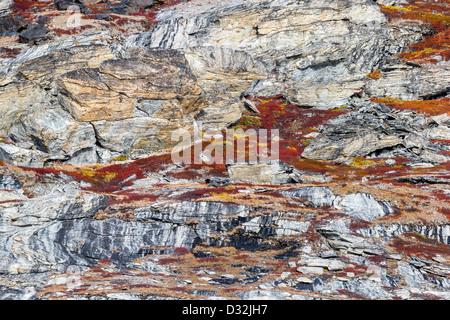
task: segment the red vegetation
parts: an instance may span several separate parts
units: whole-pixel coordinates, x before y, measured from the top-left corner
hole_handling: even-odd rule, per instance
[[[285,100],[282,96],[277,96],[273,97],[262,97],[254,98],[248,97],[248,99],[255,102],[260,113],[250,119],[244,116],[236,126],[245,130],[250,129],[278,129],[280,134],[279,151],[279,159],[287,163],[293,165],[302,170],[306,170],[300,160],[301,155],[305,147],[310,140],[307,135],[318,131],[317,127],[323,124],[327,121],[345,113],[345,111],[337,110],[321,110],[305,109],[292,105],[287,104]]]
[[[181,247],[177,247],[175,248],[174,249],[174,254],[179,255],[185,255],[189,253],[189,250],[187,248]]]
[[[111,19],[111,24],[116,27],[120,29],[120,27],[131,23],[136,23],[140,24],[144,28],[151,28],[151,25],[155,24],[159,22],[156,18],[158,11],[163,8],[172,6],[181,3],[181,0],[160,0],[154,5],[150,8],[145,9],[141,8],[136,12],[130,12],[128,15],[108,14]],[[89,6],[88,7],[92,10],[92,14],[83,16],[83,19],[97,19],[96,14],[107,13],[107,10],[110,9],[110,5],[107,2],[103,3],[104,2]],[[129,17],[143,17],[143,20],[136,20]]]
[[[401,7],[385,6],[381,6],[381,11],[391,20],[395,19],[416,20],[430,24],[434,30],[433,34],[425,36],[424,40],[409,46],[409,51],[398,55],[407,60],[423,63],[436,63],[442,60],[446,61],[450,60],[450,33],[449,29],[450,23],[450,8],[448,0],[423,1],[415,0],[405,0]]]
[[[17,57],[17,56],[21,51],[21,49],[19,48],[14,48],[12,49],[4,47],[0,47],[0,58],[13,58]],[[6,143],[5,141],[4,143]]]
[[[416,256],[428,259],[434,258],[433,257],[438,254],[444,256],[450,257],[450,246],[440,243],[435,240],[424,237],[416,233],[410,232],[409,233],[405,233],[401,236],[397,237],[396,236],[392,242],[392,245],[399,253],[410,256]]]
[[[161,265],[163,265],[175,263],[179,263],[180,261],[180,259],[178,258],[161,258],[163,259],[159,259],[157,263]]]
[[[54,8],[54,1],[43,1],[23,0],[14,0],[11,6],[12,11],[17,15],[21,16],[25,21],[29,23],[36,17],[32,14],[35,12],[43,11],[44,8],[50,8],[52,5]]]
[[[367,221],[360,219],[355,219],[357,218],[353,219],[352,218],[350,225],[349,224],[349,229],[352,231],[356,231],[360,229],[366,229],[370,227],[371,225],[371,223]]]

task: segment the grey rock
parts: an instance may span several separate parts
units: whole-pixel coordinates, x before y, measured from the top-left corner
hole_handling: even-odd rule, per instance
[[[37,150],[30,150],[18,147],[18,146],[7,144],[0,144],[0,159],[9,163],[14,163],[12,164],[31,167],[42,167],[48,158],[47,154],[41,151]]]
[[[326,258],[324,259],[331,258],[335,258],[339,257],[338,253],[336,251],[332,250],[327,250],[329,251],[320,251],[318,255],[321,258]]]
[[[244,300],[285,300],[285,299],[290,297],[292,295],[291,294],[287,292],[277,291],[261,290],[258,290],[254,291],[248,291],[240,293],[239,292],[239,297]]]
[[[285,196],[294,198],[305,199],[312,203],[315,206],[333,206],[336,200],[336,197],[331,190],[327,187],[303,187],[295,189],[286,191],[280,191]]]
[[[361,229],[357,231],[364,236],[369,237],[389,237],[402,235],[403,233],[410,232],[415,232],[429,238],[445,244],[450,244],[450,225],[445,224],[439,225],[425,225],[405,224],[401,224],[395,223],[388,225],[380,223],[376,225],[367,229]]]
[[[22,114],[12,125],[9,130],[9,134],[12,139],[17,142],[17,146],[24,148],[31,149],[47,153],[49,158],[60,159],[64,160],[69,158],[79,151],[88,148],[93,148],[96,142],[95,133],[92,125],[75,121],[68,113],[60,109],[39,109],[31,113]]]
[[[353,157],[405,157],[420,162],[428,162],[434,164],[448,161],[448,157],[441,154],[439,148],[432,144],[427,137],[429,133],[427,121],[424,117],[405,111],[395,113],[385,106],[363,102],[358,111],[348,113],[328,121],[318,134],[303,151],[302,157],[309,159],[325,160],[346,159]]]
[[[376,0],[377,3],[381,5],[388,6],[395,6],[403,2],[400,0]]]
[[[367,221],[371,221],[378,218],[383,217],[394,212],[393,208],[389,204],[375,200],[372,195],[368,194],[358,193],[356,194],[350,194],[344,197],[339,204],[347,214],[361,219]]]
[[[319,173],[299,170],[294,167],[280,161],[271,161],[270,163],[240,164],[231,164],[227,166],[227,169],[231,180],[235,181],[259,184],[269,184],[276,185],[292,183],[301,183],[324,182],[330,181],[329,179],[323,175]]]
[[[315,229],[326,238],[328,244],[335,250],[346,250],[355,254],[360,255],[364,255],[364,253],[373,254],[381,254],[386,250],[381,242],[382,241],[377,241],[372,238],[367,238],[360,235],[356,235],[348,233],[344,233],[335,230],[335,228],[326,225],[324,226],[319,226]]]
[[[391,294],[389,292],[372,281],[366,280],[361,280],[353,278],[346,282],[345,283],[345,288],[350,291],[356,293],[365,297],[369,299],[380,300],[384,300],[390,298]]]
[[[0,18],[0,34],[9,34],[7,33],[13,34],[27,27],[27,23],[19,16],[14,15],[10,14],[7,14],[7,8],[5,8],[6,4],[9,1],[2,1],[0,5]],[[1,7],[4,7],[4,11],[2,11]]]
[[[297,268],[297,271],[302,273],[304,274],[321,275],[325,272],[324,271],[323,267],[311,266],[301,266]]]
[[[226,177],[209,177],[211,178],[207,178],[205,182],[210,186],[213,187],[224,187],[230,185],[230,179]]]
[[[2,174],[4,175],[0,175],[0,189],[16,190],[20,189],[23,185],[18,179],[6,174]]]
[[[420,99],[425,100],[447,95],[450,87],[450,64],[445,62],[438,65],[425,65],[421,67],[407,67],[403,65],[390,67],[387,71],[383,72],[383,77],[370,83],[364,90],[371,96],[376,97],[391,97],[410,101]]]
[[[33,24],[27,28],[28,29],[24,31],[19,34],[19,42],[24,43],[28,43],[35,44],[39,41],[44,39],[46,35],[49,31],[45,26],[38,24]]]
[[[5,0],[0,3],[0,16],[3,16],[9,13],[10,11],[10,5],[12,4],[12,0]]]
[[[222,203],[220,202],[181,202],[166,205],[160,204],[156,204],[150,207],[137,209],[134,215],[135,219],[139,222],[157,221],[161,221],[167,224],[178,224],[183,225],[189,221],[196,220],[196,236],[188,241],[194,241],[198,237],[205,241],[209,241],[208,237],[212,232],[227,231],[233,229],[233,221],[227,218],[231,216],[247,217],[250,209],[242,205]],[[179,246],[190,248],[193,244],[180,243]],[[184,241],[188,240],[187,236]]]
[[[330,271],[338,271],[343,270],[350,266],[350,265],[341,260],[337,259],[330,258],[326,259],[318,257],[306,257],[298,261],[298,265],[303,265],[307,267],[319,267],[326,268]]]

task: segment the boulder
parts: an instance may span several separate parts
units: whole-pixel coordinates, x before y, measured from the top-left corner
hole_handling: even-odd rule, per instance
[[[345,196],[339,204],[346,213],[350,215],[366,221],[371,221],[385,216],[395,211],[393,209],[388,203],[376,201],[373,196],[369,194],[358,193],[356,194],[350,194]]]
[[[24,43],[35,44],[40,41],[46,39],[46,35],[49,31],[45,26],[38,24],[32,24],[24,31],[19,34],[19,42]]]
[[[58,87],[61,104],[66,107],[78,121],[115,120],[125,119],[131,117],[138,99],[151,100],[170,100],[179,110],[179,114],[186,114],[193,112],[202,107],[201,89],[197,86],[195,78],[190,71],[182,54],[174,50],[148,50],[130,58],[107,60],[100,63],[99,68],[89,68],[75,70],[62,75],[58,81]]]
[[[50,89],[54,88],[57,77],[74,70],[86,68],[98,68],[102,61],[115,58],[108,46],[96,44],[90,45],[86,45],[74,46],[67,48],[52,51],[41,56],[24,61],[18,68],[18,73],[27,79],[36,83],[44,89]]]
[[[325,182],[330,180],[320,173],[318,173],[299,170],[292,166],[277,160],[269,163],[257,163],[253,164],[247,163],[240,164],[240,163],[227,165],[227,169],[231,180],[235,182],[276,185],[291,183],[302,183]]]
[[[315,206],[333,206],[338,199],[328,187],[319,186],[317,187],[303,187],[285,191],[281,191],[281,194],[288,197],[299,199],[304,199],[310,202]]]
[[[68,113],[60,109],[39,109],[34,112],[22,114],[12,125],[9,131],[9,136],[15,141],[17,146],[24,148],[38,150],[42,152],[47,153],[49,158],[58,159],[67,159],[73,156],[77,151],[94,147],[96,142],[95,133],[92,125],[75,121]]]
[[[7,33],[15,33],[20,31],[26,28],[27,24],[25,20],[19,16],[8,14],[3,14],[5,15],[0,15],[0,34]],[[2,1],[4,2],[1,2],[0,6],[4,5],[8,2]],[[0,9],[1,11],[1,6]]]

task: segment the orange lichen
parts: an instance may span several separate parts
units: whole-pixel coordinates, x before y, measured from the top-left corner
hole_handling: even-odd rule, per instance
[[[437,115],[446,113],[450,115],[450,98],[443,98],[435,100],[421,100],[409,101],[388,97],[383,98],[371,98],[372,101],[376,103],[381,103],[400,110],[412,110],[421,113],[432,115]]]
[[[371,79],[376,80],[382,77],[382,73],[381,73],[378,68],[377,70],[373,72],[366,75],[366,77]]]

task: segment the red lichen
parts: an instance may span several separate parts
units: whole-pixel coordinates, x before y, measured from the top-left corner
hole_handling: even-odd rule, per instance
[[[15,58],[21,51],[21,49],[19,48],[12,48],[0,47],[0,58]],[[8,142],[3,142],[6,143],[10,143]]]
[[[184,255],[189,254],[189,250],[187,248],[181,247],[177,247],[175,248],[174,249],[174,254],[179,255]]]
[[[23,0],[14,0],[10,7],[13,13],[22,17],[25,21],[29,23],[33,21],[35,17],[34,13],[39,12],[44,10],[44,8],[49,8],[54,5],[53,1],[43,1]]]
[[[163,265],[175,263],[179,263],[181,261],[180,258],[162,258],[157,261],[158,264]]]
[[[339,110],[324,110],[306,109],[296,106],[287,104],[282,95],[271,97],[246,97],[257,104],[257,108],[260,113],[250,121],[244,118],[247,121],[240,121],[235,127],[245,129],[268,129],[266,130],[278,129],[280,134],[279,149],[279,155],[280,160],[297,167],[302,153],[305,147],[312,140],[306,136],[317,131],[317,127],[323,124],[327,121],[345,113],[345,111]]]
[[[391,241],[391,246],[398,252],[405,255],[410,256],[415,256],[430,259],[434,257],[438,254],[443,256],[450,257],[450,246],[440,243],[435,240],[427,238],[419,234],[412,232],[402,234],[404,235],[396,237]]]

